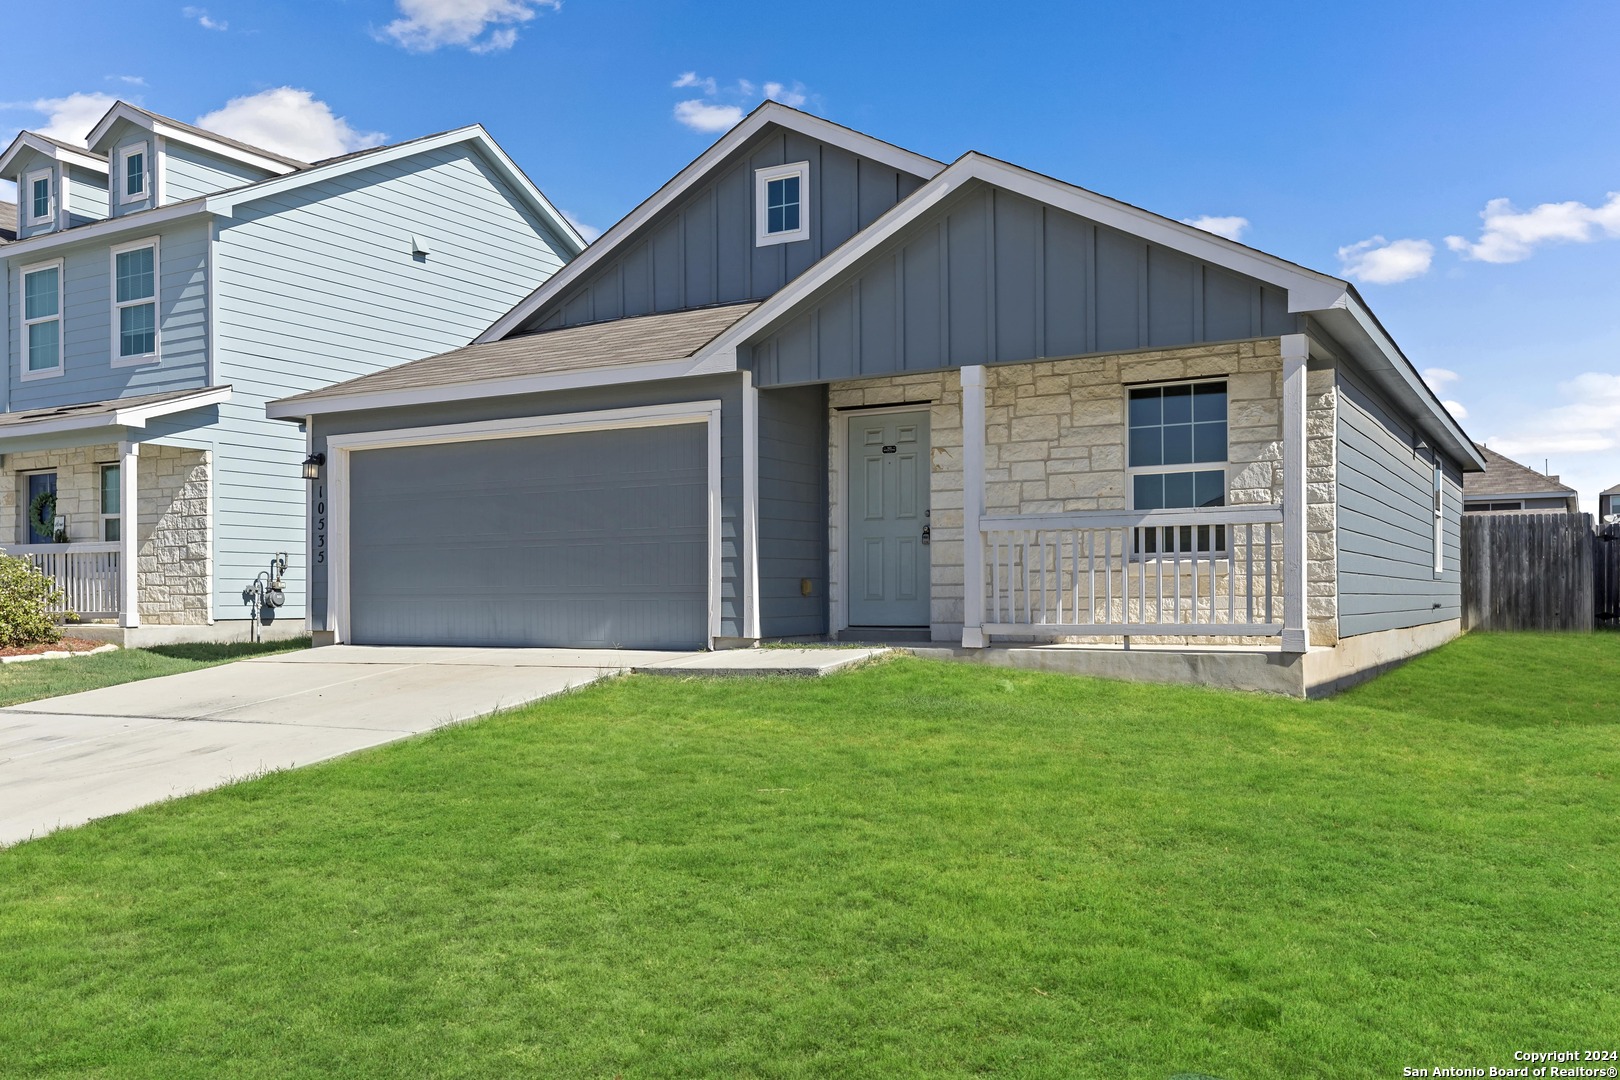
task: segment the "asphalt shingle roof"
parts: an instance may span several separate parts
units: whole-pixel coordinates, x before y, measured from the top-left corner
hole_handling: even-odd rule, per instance
[[[1544,475],[1482,445],[1475,444],[1488,463],[1484,473],[1470,473],[1465,475],[1464,490],[1466,499],[1498,495],[1518,495],[1539,494],[1551,497],[1572,497],[1576,495],[1575,489],[1558,482],[1557,478]]]

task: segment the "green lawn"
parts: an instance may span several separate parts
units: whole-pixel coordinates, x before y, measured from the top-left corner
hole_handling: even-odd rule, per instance
[[[305,638],[257,643],[187,644],[121,650],[89,656],[0,665],[0,707],[192,670],[258,655],[308,648],[311,642]]]
[[[0,853],[0,1075],[126,1077],[781,1077],[975,1075],[1154,1078],[1192,1072],[1239,1078],[1401,1077],[1403,1067],[1508,1067],[1516,1050],[1609,1049],[1620,1026],[1620,637],[1472,636],[1339,699],[1314,703],[903,660],[814,681],[626,678],[471,725],[49,836]]]

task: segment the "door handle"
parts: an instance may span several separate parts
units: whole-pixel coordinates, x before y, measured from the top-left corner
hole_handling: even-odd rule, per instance
[[[921,537],[921,543],[925,546],[931,545],[931,526],[925,524],[922,530]]]

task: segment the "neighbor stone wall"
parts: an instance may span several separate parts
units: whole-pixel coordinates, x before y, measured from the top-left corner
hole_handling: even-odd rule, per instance
[[[1270,505],[1282,500],[1282,358],[1278,339],[990,367],[986,370],[986,513],[993,515],[1125,510],[1129,504],[1126,458],[1128,386],[1132,384],[1212,377],[1225,378],[1228,390],[1228,505]],[[830,388],[832,446],[831,523],[833,624],[840,627],[843,586],[840,571],[842,426],[840,408],[930,401],[933,447],[932,638],[959,641],[963,612],[960,381],[955,371],[836,383]],[[1307,611],[1311,643],[1329,645],[1337,641],[1336,574],[1334,524],[1335,386],[1332,370],[1309,372],[1307,434],[1309,551]],[[1280,576],[1276,583],[1280,619]],[[1187,639],[1155,638],[1168,643]]]
[[[209,623],[212,565],[209,496],[211,465],[208,451],[142,444],[138,459],[136,525],[137,530],[139,607],[142,622],[159,626]],[[119,462],[117,446],[106,445],[6,455],[0,475],[0,542],[25,543],[26,507],[21,473],[53,469],[57,475],[57,513],[67,517],[70,543],[100,542],[100,473],[102,466]]]

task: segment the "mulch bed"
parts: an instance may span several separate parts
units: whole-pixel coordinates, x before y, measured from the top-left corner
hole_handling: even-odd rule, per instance
[[[37,655],[49,652],[65,651],[70,652],[85,652],[101,647],[105,642],[69,637],[65,637],[56,642],[35,644],[26,646],[0,648],[0,657],[28,655]]]

